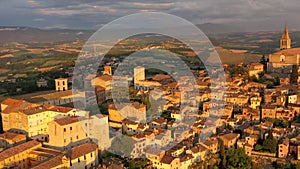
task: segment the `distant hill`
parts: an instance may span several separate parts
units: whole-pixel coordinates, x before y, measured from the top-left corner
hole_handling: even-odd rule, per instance
[[[268,54],[278,50],[279,44],[279,40],[281,36],[282,32],[281,31],[249,32],[244,32],[240,28],[224,24],[218,24],[207,23],[203,24],[197,25],[210,39],[215,46],[219,46],[223,47],[227,49],[239,49],[248,50],[249,53]],[[17,42],[21,43],[46,42],[71,42],[77,40],[86,40],[97,30],[83,30],[61,29],[43,29],[27,27],[10,27],[0,26],[0,43],[6,43]],[[292,40],[292,47],[300,47],[300,32],[294,31],[290,33]],[[163,37],[155,37],[156,39]]]
[[[56,29],[52,29],[50,30],[42,29],[27,27],[2,27],[4,26],[0,27],[0,43],[6,43],[15,42],[24,43],[43,42],[47,42],[66,41],[83,40],[87,40],[92,34],[95,31],[87,30],[78,30]]]
[[[198,28],[206,34],[208,35],[213,34],[221,34],[226,33],[239,32],[243,32],[243,29],[242,29],[238,27],[231,26],[223,24],[219,24],[205,23],[206,24],[202,24],[196,25]]]

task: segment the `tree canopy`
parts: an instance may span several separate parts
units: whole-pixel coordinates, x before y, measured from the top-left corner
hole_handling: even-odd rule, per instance
[[[244,149],[240,148],[236,149],[232,149],[228,151],[227,156],[227,168],[230,169],[250,169],[252,164],[251,158],[250,157],[246,155]]]
[[[298,78],[298,69],[297,65],[293,65],[292,67],[292,71],[290,75],[290,83],[293,84],[297,84]]]
[[[263,144],[263,148],[271,153],[276,153],[277,145],[277,141],[273,136],[273,134],[271,130],[268,132],[268,135],[266,139],[264,140]]]

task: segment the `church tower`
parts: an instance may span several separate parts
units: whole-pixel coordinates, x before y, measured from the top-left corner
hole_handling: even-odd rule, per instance
[[[282,35],[280,42],[280,50],[288,49],[291,48],[291,41],[288,30],[287,26],[286,25]]]

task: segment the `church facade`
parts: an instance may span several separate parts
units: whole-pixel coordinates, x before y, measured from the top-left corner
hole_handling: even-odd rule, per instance
[[[267,67],[267,71],[270,73],[288,74],[291,72],[293,64],[294,65],[298,65],[300,62],[300,48],[291,48],[291,37],[290,39],[288,28],[285,26],[280,42],[280,50],[274,53],[269,55],[269,61]]]

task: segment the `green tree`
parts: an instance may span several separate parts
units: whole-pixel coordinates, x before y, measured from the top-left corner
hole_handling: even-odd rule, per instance
[[[262,151],[263,150],[263,146],[259,144],[256,144],[254,148],[255,151]]]
[[[141,159],[136,159],[127,161],[128,165],[129,168],[132,169],[138,169],[145,168],[147,166],[148,160],[145,158]]]
[[[214,153],[209,152],[206,157],[205,163],[204,164],[204,168],[213,169],[217,169],[219,165],[220,161],[220,159],[217,154],[212,154]]]
[[[298,66],[297,65],[293,65],[292,67],[292,71],[290,75],[290,83],[293,84],[297,84],[298,76]]]
[[[246,155],[244,149],[240,148],[236,149],[232,149],[228,151],[227,156],[227,168],[230,169],[250,169],[251,167],[252,162],[250,157]]]
[[[268,132],[268,135],[266,139],[264,140],[263,145],[264,149],[270,152],[271,153],[276,153],[277,145],[277,141],[273,136],[273,134],[271,130]]]
[[[280,85],[280,79],[277,73],[275,76],[274,85],[276,86]]]
[[[261,60],[260,58],[260,63],[264,65],[264,70],[268,69],[267,68],[267,60],[265,56],[266,55],[262,55]]]
[[[254,75],[252,75],[249,80],[254,82],[258,82],[258,78]]]
[[[220,151],[220,155],[221,163],[220,168],[226,168],[226,161],[227,163],[226,159],[226,155],[225,150],[224,143],[222,139],[219,139]]]
[[[102,104],[98,104],[99,109],[101,114],[105,114],[108,115],[108,108],[106,106]]]

